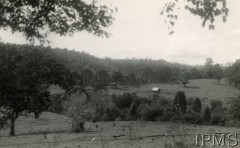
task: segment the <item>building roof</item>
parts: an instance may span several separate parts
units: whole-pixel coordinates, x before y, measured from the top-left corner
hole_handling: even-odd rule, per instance
[[[160,88],[156,87],[154,87],[153,86],[152,91],[160,91]]]

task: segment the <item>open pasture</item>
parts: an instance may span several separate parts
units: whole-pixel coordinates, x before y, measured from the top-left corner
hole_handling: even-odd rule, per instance
[[[142,85],[138,88],[139,87],[125,86],[120,86],[116,89],[109,89],[109,93],[112,94],[121,94],[125,92],[136,92],[138,96],[147,97],[151,96],[155,93],[150,90],[154,87],[157,87],[161,89],[159,95],[168,98],[173,99],[177,92],[178,91],[184,91],[186,95],[187,99],[189,97],[198,97],[202,100],[204,100],[204,98],[212,99],[221,100],[224,102],[229,100],[229,99],[234,97],[240,93],[240,91],[232,86],[229,86],[226,82],[222,80],[221,82],[217,83],[217,80],[211,79],[197,79],[195,80],[189,80],[189,83],[188,83],[185,88],[182,84],[170,83],[155,83]]]
[[[240,128],[235,128],[212,126],[202,126],[186,125],[174,123],[158,122],[147,122],[143,121],[129,122],[120,121],[108,122],[87,123],[85,126],[86,131],[82,133],[71,133],[69,130],[71,126],[71,119],[63,116],[47,112],[45,111],[39,119],[35,119],[31,116],[27,117],[21,117],[17,120],[16,129],[16,136],[12,137],[7,137],[7,130],[1,131],[0,144],[0,148],[71,148],[145,148],[149,147],[158,148],[164,148],[164,144],[183,137],[189,139],[185,141],[194,147],[195,141],[195,135],[198,133],[240,133]],[[44,134],[44,133],[46,133],[46,138]]]

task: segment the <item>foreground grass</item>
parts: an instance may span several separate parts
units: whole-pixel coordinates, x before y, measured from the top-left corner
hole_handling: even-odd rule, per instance
[[[31,117],[21,117],[17,120],[16,127],[16,132],[17,136],[11,137],[7,137],[8,129],[1,131],[0,144],[0,148],[21,148],[29,147],[34,148],[46,148],[50,147],[59,148],[85,148],[89,147],[112,148],[140,148],[138,147],[145,148],[162,148],[168,142],[170,143],[177,139],[186,138],[185,142],[193,147],[195,143],[195,137],[196,133],[240,133],[240,129],[235,128],[212,126],[200,126],[186,125],[174,123],[154,122],[146,122],[142,121],[130,122],[121,121],[109,122],[87,123],[85,126],[86,131],[82,133],[70,133],[71,120],[64,116],[46,112],[45,111],[38,120]]]

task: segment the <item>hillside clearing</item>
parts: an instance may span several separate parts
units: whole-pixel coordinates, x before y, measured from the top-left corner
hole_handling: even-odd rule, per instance
[[[157,87],[161,89],[161,91],[158,95],[168,98],[173,99],[177,92],[178,91],[184,91],[187,97],[200,97],[198,98],[203,99],[205,98],[226,101],[230,98],[234,97],[240,93],[240,91],[232,86],[230,86],[224,82],[222,82],[219,84],[217,84],[217,80],[211,79],[197,79],[195,80],[190,80],[186,87],[185,86],[184,88],[182,84],[160,83],[156,83],[141,85],[139,88],[130,86],[124,87],[126,86],[121,86],[120,85],[118,89],[109,89],[109,93],[112,94],[121,94],[125,92],[136,92],[138,96],[147,97],[151,96],[155,93],[150,90],[154,87]]]

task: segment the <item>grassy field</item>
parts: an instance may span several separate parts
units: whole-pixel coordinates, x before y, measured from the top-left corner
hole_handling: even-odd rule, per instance
[[[116,89],[109,89],[109,93],[112,94],[121,94],[125,92],[136,92],[138,96],[147,97],[152,96],[154,93],[150,90],[154,87],[157,87],[161,89],[161,91],[158,95],[168,98],[173,99],[177,92],[178,91],[184,91],[187,97],[198,97],[202,100],[207,99],[205,98],[211,99],[215,99],[224,101],[228,101],[229,99],[234,97],[240,93],[240,90],[237,89],[232,86],[229,86],[226,82],[222,80],[219,84],[217,84],[217,80],[211,79],[199,79],[195,80],[190,80],[186,87],[185,86],[184,88],[182,84],[174,84],[158,83],[142,85],[140,88],[128,86],[130,87],[122,86],[120,86]]]
[[[71,119],[64,116],[59,115],[47,112],[44,112],[38,120],[33,118],[32,116],[26,117],[21,117],[17,120],[16,129],[17,136],[9,137],[6,135],[8,130],[1,131],[0,144],[1,148],[64,148],[137,148],[164,148],[164,143],[170,143],[179,138],[187,138],[186,143],[187,141],[193,148],[195,144],[195,135],[198,133],[240,133],[240,128],[233,128],[213,126],[200,126],[186,125],[174,123],[154,122],[143,122],[145,121],[129,122],[120,121],[112,122],[107,122],[87,123],[85,126],[86,131],[82,133],[71,133],[69,130],[71,126]],[[44,136],[44,132],[47,132],[46,137]]]
[[[32,115],[22,116],[16,120],[16,132],[17,136],[12,137],[8,137],[9,132],[8,128],[0,131],[0,148],[164,148],[164,144],[173,142],[175,140],[184,138],[186,142],[190,144],[193,148],[195,144],[195,135],[198,133],[240,133],[240,129],[238,128],[214,126],[199,126],[160,122],[146,122],[142,121],[130,122],[119,121],[111,122],[105,122],[89,123],[85,124],[86,131],[82,133],[70,133],[71,125],[71,119],[65,116],[47,112],[44,112],[39,119],[35,119]],[[120,87],[116,89],[109,89],[109,94],[121,94],[124,92],[137,92],[138,95],[147,97],[153,95],[152,87],[159,87],[161,90],[160,95],[168,98],[173,99],[177,91],[181,90],[185,92],[187,97],[200,97],[203,101],[203,98],[214,99],[219,99],[226,101],[239,93],[239,91],[232,86],[229,86],[225,83],[216,84],[216,80],[203,79],[199,80],[191,80],[186,88],[179,84],[166,84],[162,83],[143,85],[139,88],[135,87]],[[54,88],[54,92],[59,91]]]

